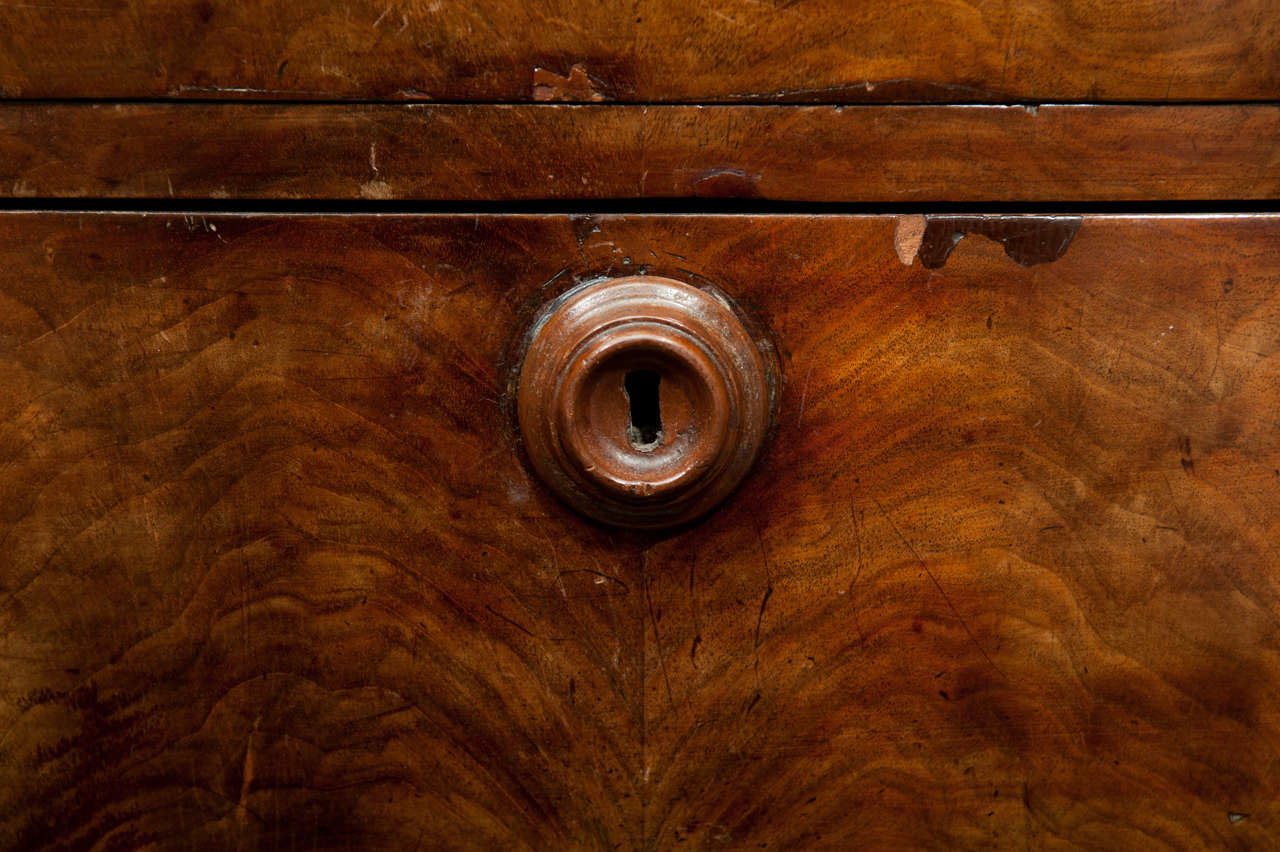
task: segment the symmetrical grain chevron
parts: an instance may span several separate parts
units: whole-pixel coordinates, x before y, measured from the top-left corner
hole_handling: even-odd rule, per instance
[[[885,217],[264,216],[12,214],[0,215],[0,848],[30,849],[783,848],[1008,846],[1261,847],[1275,842],[1280,790],[1280,419],[1280,221],[1270,216],[1085,218],[1059,258],[1024,267],[975,230],[934,270],[916,258],[922,223]],[[771,331],[786,373],[781,409],[765,458],[731,500],[701,523],[664,534],[620,533],[580,520],[528,475],[510,427],[511,344],[538,305],[583,277],[641,270],[714,280]]]

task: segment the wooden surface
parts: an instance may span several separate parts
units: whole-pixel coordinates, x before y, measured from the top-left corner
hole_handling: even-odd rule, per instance
[[[1047,106],[1035,110],[1015,106],[807,107],[446,106],[129,104],[119,105],[0,104],[0,194],[7,197],[196,199],[511,200],[733,197],[832,202],[1224,200],[1280,197],[1280,107],[1272,105],[1163,107]]]
[[[931,222],[911,217],[239,217],[0,215],[0,840],[2,848],[674,848],[920,847],[1267,848],[1279,834],[1280,421],[1280,218],[1084,218],[1057,259],[1021,266],[974,225],[937,269],[919,262]],[[762,464],[706,522],[666,535],[619,534],[579,520],[525,474],[508,420],[506,348],[535,305],[579,276],[639,270],[706,275],[773,330],[787,376],[779,422]]]
[[[159,3],[142,0],[50,0],[0,4],[0,95],[12,98],[85,98],[465,100],[796,101],[1129,101],[1274,99],[1280,79],[1280,22],[1271,0],[1155,0],[1121,4],[1106,0],[897,0],[893,2],[714,0],[697,4],[665,0],[479,0],[465,5],[426,0],[355,0],[341,4],[312,0],[181,0]]]

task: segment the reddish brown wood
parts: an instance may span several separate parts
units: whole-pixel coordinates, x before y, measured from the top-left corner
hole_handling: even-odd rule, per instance
[[[1277,549],[1280,526],[1280,219],[1273,217],[1085,217],[1060,256],[1025,267],[973,227],[936,269],[919,262],[929,224],[906,217],[156,216],[0,215],[0,846],[8,847],[533,848],[1067,846],[1272,847],[1280,817]],[[547,295],[581,276],[638,272],[707,276],[774,330],[785,377],[775,440],[743,487],[703,522],[671,534],[620,534],[578,518],[525,472],[502,396],[512,342]]]
[[[14,105],[0,106],[0,196],[17,197],[478,200],[736,197],[843,202],[1190,200],[1280,197],[1280,106],[1095,107],[730,107],[452,106]]]
[[[613,109],[464,106],[425,107],[198,105],[44,105],[0,105],[0,190],[7,196],[180,198],[477,199],[633,197],[639,185],[639,113]]]
[[[1023,268],[990,239],[965,236],[939,270],[901,266],[891,247],[892,221],[794,221],[766,229],[686,224],[677,251],[700,241],[716,247],[694,260],[714,267],[769,319],[786,353],[789,385],[771,451],[737,498],[700,527],[646,550],[646,760],[653,788],[645,834],[655,849],[679,844],[782,848],[1264,847],[1275,843],[1278,674],[1280,428],[1272,401],[1280,391],[1280,232],[1275,218],[1086,218],[1060,259]],[[624,250],[655,237],[638,224],[604,230]]]
[[[548,302],[533,320],[518,353],[519,367],[512,379],[520,432],[527,458],[547,486],[584,515],[625,528],[660,529],[696,520],[730,495],[757,459],[771,423],[779,389],[771,340],[754,330],[723,293],[701,281],[639,275],[604,278],[582,284]]]
[[[782,3],[727,0],[698,4],[656,0],[483,0],[463,5],[417,0],[388,5],[380,0],[352,0],[339,6],[322,0],[105,0],[86,6],[54,1],[0,5],[0,94],[26,98],[121,98],[507,100],[553,99],[818,101],[1245,100],[1274,98],[1279,80],[1280,23],[1269,0],[1213,0],[1118,3],[1101,0],[923,0],[865,3],[829,0]]]

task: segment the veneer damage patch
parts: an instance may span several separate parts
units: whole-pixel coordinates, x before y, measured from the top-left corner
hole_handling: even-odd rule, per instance
[[[943,267],[955,247],[967,234],[978,234],[1001,244],[1007,256],[1020,265],[1028,267],[1057,260],[1064,255],[1080,226],[1081,216],[1005,215],[968,214],[943,216],[912,215],[899,217],[895,234],[895,249],[903,265],[910,265],[917,256],[925,268],[935,269]]]

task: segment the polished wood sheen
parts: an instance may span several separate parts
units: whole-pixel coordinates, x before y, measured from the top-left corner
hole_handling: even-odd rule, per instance
[[[0,196],[13,198],[292,199],[483,201],[724,197],[823,202],[899,202],[1232,200],[1280,198],[1280,107],[1270,105],[1142,107],[1124,106],[896,106],[892,107],[461,105],[0,104]]]
[[[937,101],[941,102],[1257,100],[1274,98],[1279,80],[1280,19],[1271,0],[1156,0],[1124,4],[1106,0],[857,0],[718,0],[695,4],[673,0],[479,0],[465,4],[426,0],[354,0],[341,4],[315,0],[96,0],[50,0],[0,4],[0,96],[15,98],[327,99],[492,101],[545,100],[833,102]]]
[[[524,453],[545,484],[586,517],[626,528],[661,529],[697,520],[725,499],[753,467],[770,430],[780,391],[773,341],[751,323],[722,291],[702,280],[636,275],[587,281],[549,302],[533,319],[515,356],[521,363],[511,381]]]
[[[223,216],[66,214],[0,215],[0,846],[7,848],[897,848],[948,847],[1269,848],[1279,835],[1280,565],[1280,218],[1260,216],[965,220],[916,217]],[[539,304],[584,276],[640,273],[706,276],[743,304],[779,340],[784,382],[775,440],[740,490],[705,521],[670,533],[619,533],[580,519],[526,472],[504,388],[512,344]],[[931,247],[943,232],[960,240],[942,261]]]

